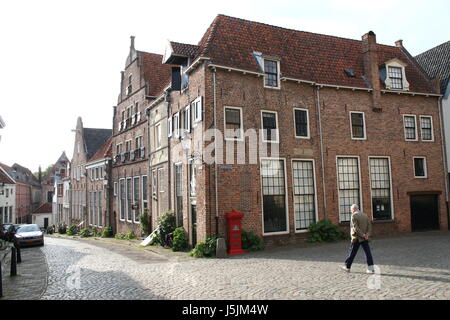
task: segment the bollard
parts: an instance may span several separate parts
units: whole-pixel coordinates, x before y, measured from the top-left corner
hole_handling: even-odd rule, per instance
[[[17,263],[21,263],[22,261],[21,256],[21,252],[20,245],[16,242],[15,241],[14,245],[16,249],[17,255]]]
[[[16,276],[17,274],[17,262],[16,249],[15,247],[11,247],[11,265],[10,276]]]

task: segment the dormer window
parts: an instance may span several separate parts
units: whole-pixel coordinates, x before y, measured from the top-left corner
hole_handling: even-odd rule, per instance
[[[406,78],[405,70],[406,64],[399,59],[393,58],[395,59],[390,60],[385,63],[385,67],[380,74],[383,74],[384,81],[387,89],[394,90],[405,90],[405,91],[409,90],[409,84]]]
[[[264,85],[265,87],[274,88],[279,88],[279,61],[274,60],[264,59]]]
[[[398,67],[388,67],[388,74],[391,81],[391,87],[394,89],[403,89],[402,76],[402,68]]]

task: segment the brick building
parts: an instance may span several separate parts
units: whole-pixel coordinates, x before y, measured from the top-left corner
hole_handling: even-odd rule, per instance
[[[69,220],[66,224],[78,224],[82,226],[87,226],[89,222],[88,217],[89,194],[88,193],[88,180],[86,165],[95,154],[103,147],[105,143],[111,136],[111,129],[88,128],[84,128],[81,117],[79,117],[77,122],[74,145],[74,149],[72,159],[70,163],[70,205]],[[63,188],[63,195],[64,193],[64,186]],[[62,202],[64,203],[64,196]]]
[[[243,228],[263,236],[267,243],[302,240],[310,223],[326,218],[346,229],[350,216],[350,205],[356,203],[372,218],[375,233],[404,232],[433,229],[446,229],[448,224],[445,158],[441,133],[440,91],[399,41],[393,46],[377,44],[375,33],[369,32],[359,41],[287,29],[220,15],[213,22],[197,45],[169,42],[163,60],[172,70],[171,85],[162,87],[149,107],[150,116],[162,101],[161,110],[168,110],[161,118],[167,117],[169,160],[170,165],[166,178],[169,194],[167,207],[175,209],[179,222],[188,232],[191,245],[213,234],[226,235],[225,214],[233,209],[244,213]],[[122,94],[127,87],[122,82]],[[211,135],[211,128],[219,129]],[[244,149],[244,159],[239,157]]]
[[[15,223],[16,219],[15,205],[16,189],[16,183],[12,177],[4,170],[2,166],[0,166],[0,225],[4,223]]]
[[[113,158],[112,176],[113,186],[112,210],[116,223],[116,231],[121,234],[132,230],[137,235],[141,235],[139,217],[148,206],[148,179],[149,165],[148,160],[149,130],[145,110],[148,104],[154,101],[157,95],[162,89],[164,85],[169,83],[171,67],[161,64],[163,56],[136,50],[134,44],[134,37],[131,37],[131,42],[129,54],[126,60],[125,69],[121,74],[121,87],[117,105],[114,109],[112,146]]]
[[[109,137],[103,145],[89,160],[85,165],[87,177],[87,193],[88,215],[87,220],[89,225],[99,228],[103,228],[105,226],[112,226],[115,230],[115,222],[113,218],[110,214],[111,198],[112,194],[111,189],[111,181],[110,177],[111,173],[112,145],[112,137]]]
[[[16,183],[15,194],[15,218],[14,223],[31,223],[31,213],[41,205],[41,185],[39,181],[28,168],[22,166],[16,163],[10,166],[0,163],[0,165],[8,174],[8,175],[14,179]]]

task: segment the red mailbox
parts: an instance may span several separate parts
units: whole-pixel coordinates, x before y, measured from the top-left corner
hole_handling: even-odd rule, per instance
[[[242,248],[241,231],[241,220],[244,214],[233,210],[225,215],[227,220],[229,246],[228,247],[228,255],[244,254],[245,253]]]

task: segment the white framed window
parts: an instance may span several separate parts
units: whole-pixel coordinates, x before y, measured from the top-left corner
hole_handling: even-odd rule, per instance
[[[407,141],[418,141],[417,129],[416,122],[416,115],[405,114],[404,116],[403,114],[404,132],[406,142]]]
[[[137,208],[133,210],[133,221],[136,223],[140,222],[139,221],[140,212],[139,211],[140,207],[139,203],[140,197],[139,199],[140,191],[140,178],[141,177],[137,176],[133,178],[133,205],[135,205],[138,207]]]
[[[102,191],[98,191],[98,212],[98,225],[99,227],[103,226],[103,222],[102,207]]]
[[[125,142],[125,152],[129,152],[131,149],[131,143],[132,143],[131,139],[126,141]]]
[[[131,222],[132,220],[132,179],[131,177],[127,177],[126,182],[126,191],[127,209],[127,221]]]
[[[143,146],[143,136],[141,135],[142,136],[137,136],[135,139],[135,145],[136,149],[137,149]]]
[[[405,70],[406,64],[402,61],[395,58],[390,60],[385,63],[385,69],[383,69],[383,73],[385,73],[385,84],[387,89],[396,90],[402,90],[409,91],[409,84],[406,78],[406,74]]]
[[[306,109],[299,108],[295,108],[293,109],[294,115],[294,123],[295,137],[297,138],[308,139],[310,138],[309,117],[309,111]]]
[[[169,138],[172,137],[173,127],[172,128],[173,123],[173,119],[171,115],[168,119],[168,122],[167,129],[168,130],[167,134]]]
[[[372,212],[373,220],[393,220],[393,204],[391,171],[390,158],[382,156],[378,157],[369,157],[369,172],[371,192]]]
[[[117,182],[114,182],[113,189],[113,193],[114,197],[117,197]]]
[[[224,109],[224,119],[225,139],[230,140],[243,141],[244,134],[243,129],[243,123],[242,108],[238,107],[233,107],[225,106]]]
[[[289,233],[287,194],[286,185],[285,164],[285,160],[280,158],[261,158],[261,165],[260,169],[261,173],[261,184],[263,229],[264,235],[272,235]]]
[[[318,221],[317,208],[315,173],[314,159],[293,159],[292,164],[293,176],[292,174],[293,182],[294,206],[295,228],[296,232],[306,231],[311,223]]]
[[[125,179],[123,178],[121,179],[119,179],[119,201],[120,213],[120,217],[119,217],[121,221],[125,221],[125,211],[126,205],[125,186]]]
[[[273,60],[264,58],[264,87],[269,88],[279,89],[280,87],[280,62],[277,60]]]
[[[122,153],[122,145],[123,145],[122,143],[118,143],[116,146],[116,154],[119,155]]]
[[[202,106],[203,102],[203,98],[202,96],[198,96],[192,103],[193,111],[193,128],[198,122],[202,121],[202,114],[203,110]]]
[[[183,120],[184,122],[183,124],[184,132],[190,132],[191,130],[191,106],[189,105],[187,105],[184,110],[183,114],[184,114]]]
[[[174,136],[176,139],[179,138],[180,134],[180,125],[179,112],[177,112],[174,116]]]
[[[417,178],[427,178],[427,168],[426,157],[413,157],[414,177]]]
[[[159,123],[155,125],[155,148],[158,149],[161,147],[161,123]]]
[[[432,116],[428,116],[422,115],[418,118],[420,119],[420,123],[421,137],[422,141],[428,141],[433,142],[434,140],[433,125]]]
[[[144,210],[148,208],[148,188],[147,175],[143,175],[141,180],[142,184],[141,191],[142,195],[141,200],[142,198],[142,212],[143,214]]]
[[[339,222],[346,222],[350,221],[351,215],[351,204],[357,204],[362,212],[362,203],[361,189],[360,162],[359,157],[355,156],[336,156],[337,168],[337,179],[338,187],[339,209]]]
[[[279,143],[278,122],[277,112],[273,111],[263,110],[261,112],[261,121],[263,138],[263,142],[274,143]]]
[[[349,111],[350,118],[351,134],[351,138],[354,140],[365,140],[366,138],[366,130],[365,117],[365,113],[363,112]]]

